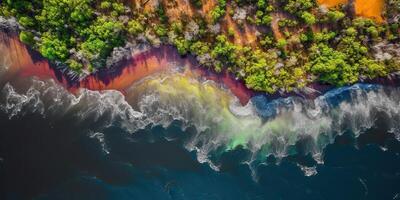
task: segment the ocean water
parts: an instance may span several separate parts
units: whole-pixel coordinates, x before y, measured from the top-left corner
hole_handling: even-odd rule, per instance
[[[0,141],[0,199],[36,199],[40,200],[77,199],[186,199],[191,200],[236,199],[240,200],[255,199],[400,199],[400,87],[374,84],[358,84],[331,90],[314,99],[310,99],[297,96],[271,99],[264,95],[254,96],[247,105],[241,105],[239,101],[231,92],[215,82],[199,79],[177,71],[172,71],[155,74],[133,84],[123,93],[114,90],[98,91],[80,89],[76,94],[72,94],[54,79],[46,78],[16,76],[10,77],[7,73],[10,69],[6,63],[0,66]]]

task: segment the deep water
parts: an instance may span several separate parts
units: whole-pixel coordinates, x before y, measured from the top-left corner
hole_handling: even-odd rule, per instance
[[[280,158],[271,153],[266,158],[255,159],[249,164],[249,158],[255,154],[242,145],[238,145],[231,149],[217,149],[209,154],[209,159],[218,166],[218,170],[213,169],[207,162],[200,163],[196,152],[184,147],[198,135],[196,127],[184,125],[180,120],[174,120],[167,126],[150,124],[132,133],[121,127],[118,117],[110,118],[113,108],[96,114],[101,105],[96,105],[84,111],[84,115],[75,115],[88,106],[88,102],[78,103],[81,109],[71,108],[67,111],[60,109],[66,105],[54,108],[54,102],[46,102],[44,92],[55,95],[47,90],[20,92],[10,92],[11,86],[4,86],[2,94],[2,110],[0,114],[0,179],[2,199],[179,199],[398,199],[400,190],[400,144],[394,131],[388,128],[394,125],[389,123],[395,116],[389,119],[386,110],[374,114],[374,125],[356,134],[349,129],[335,137],[333,142],[324,146],[321,158],[317,159],[308,149],[313,142],[309,137],[300,138],[291,148],[292,153]],[[340,101],[353,100],[349,92],[352,88],[343,88],[329,92],[324,96],[332,106],[339,105]],[[279,115],[275,108],[267,104],[259,105],[261,97],[254,100],[259,112],[268,108],[275,110],[274,115]],[[356,90],[372,90],[376,87],[359,85]],[[89,95],[79,100],[88,99],[93,96]],[[279,99],[274,105],[283,104]],[[284,106],[288,107],[287,98]],[[48,85],[40,86],[49,89]],[[34,98],[41,96],[41,100]]]
[[[333,89],[313,99],[296,96],[273,99],[263,95],[253,97],[247,105],[242,106],[234,95],[215,82],[202,80],[175,71],[150,76],[132,85],[124,94],[116,90],[94,91],[83,89],[73,95],[55,80],[15,76],[5,77],[8,68],[0,65],[0,199],[11,200],[35,199],[40,200],[111,200],[138,199],[233,200],[302,199],[306,200],[367,199],[400,199],[400,87],[374,84],[359,84]]]
[[[51,121],[39,115],[32,114],[10,120],[6,115],[0,114],[0,126],[2,131],[0,135],[1,175],[1,189],[2,199],[70,199],[396,199],[399,191],[400,175],[400,143],[390,134],[376,128],[356,139],[349,133],[337,137],[334,143],[327,146],[324,151],[324,164],[318,164],[308,155],[297,154],[283,159],[278,164],[272,155],[266,162],[257,166],[257,180],[252,179],[252,173],[247,164],[240,162],[251,153],[240,147],[224,153],[220,156],[221,169],[218,173],[205,164],[199,164],[194,153],[182,147],[184,142],[194,130],[190,128],[185,132],[181,131],[179,122],[175,122],[165,129],[159,126],[148,128],[132,135],[117,127],[106,128],[102,137],[83,132],[70,121]],[[318,174],[306,177],[299,164],[317,167]],[[107,141],[108,152],[105,152],[102,140]],[[166,141],[165,134],[171,139]],[[386,150],[379,146],[384,145]]]

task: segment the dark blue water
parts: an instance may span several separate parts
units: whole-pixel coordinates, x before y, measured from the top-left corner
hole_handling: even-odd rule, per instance
[[[279,136],[262,145],[269,145],[270,155],[258,150],[254,152],[243,146],[228,148],[226,143],[215,142],[215,148],[207,153],[208,163],[201,159],[195,149],[186,146],[200,135],[194,125],[182,129],[184,122],[175,120],[167,127],[150,123],[144,128],[137,130],[124,128],[122,121],[133,123],[141,119],[131,120],[131,105],[121,100],[122,94],[109,93],[102,95],[90,92],[78,98],[79,102],[66,91],[52,84],[38,83],[33,82],[34,87],[26,91],[8,86],[3,87],[0,97],[0,200],[11,200],[37,199],[42,200],[127,200],[135,199],[231,200],[298,199],[311,200],[400,199],[400,145],[398,131],[400,115],[400,92],[397,88],[368,85],[358,85],[336,89],[326,93],[314,101],[290,98],[271,101],[261,96],[253,99],[254,109],[267,121],[275,116],[291,114],[296,121],[289,126],[298,126],[296,130],[304,131],[302,121],[307,121],[306,128],[326,118],[333,120],[329,133],[318,133],[316,138],[306,132],[296,134],[296,143],[283,145],[287,154],[282,157],[272,151],[283,147]],[[200,133],[204,137],[195,145],[201,147],[214,138],[208,133]],[[302,105],[305,110],[296,112],[297,105]],[[317,109],[321,116],[313,114],[309,116],[303,113],[313,113]]]
[[[217,160],[221,167],[219,172],[213,170],[206,164],[200,164],[197,160],[194,152],[189,152],[182,146],[195,130],[190,128],[184,132],[179,128],[180,124],[176,122],[166,129],[157,126],[148,128],[132,135],[117,127],[110,127],[104,130],[107,152],[98,138],[82,134],[86,131],[74,126],[74,121],[52,121],[35,114],[10,119],[4,114],[0,114],[0,155],[1,159],[0,168],[1,199],[131,199],[399,199],[400,186],[400,144],[392,134],[378,128],[373,128],[356,139],[349,133],[337,137],[334,143],[327,146],[324,151],[323,164],[319,164],[309,155],[299,153],[279,161],[271,155],[265,163],[255,165],[255,170],[251,170],[248,164],[241,163],[251,153],[240,147],[222,154]],[[313,176],[305,176],[298,164],[317,168],[317,174]],[[165,135],[174,140],[167,141]],[[301,149],[300,140],[297,147]],[[380,148],[383,144],[386,149]]]

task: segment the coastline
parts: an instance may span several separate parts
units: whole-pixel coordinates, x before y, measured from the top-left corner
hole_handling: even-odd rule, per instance
[[[81,88],[85,88],[91,90],[106,90],[113,89],[124,93],[127,88],[136,82],[141,80],[146,77],[173,69],[183,70],[183,73],[189,73],[192,77],[201,79],[214,81],[219,85],[229,90],[233,95],[237,97],[242,105],[246,105],[252,97],[259,95],[263,95],[270,99],[293,96],[300,96],[313,99],[336,87],[336,86],[316,82],[310,84],[303,89],[292,92],[277,92],[273,94],[269,94],[252,90],[246,87],[243,81],[236,79],[234,75],[228,72],[217,73],[200,65],[194,56],[190,55],[184,56],[180,56],[176,48],[170,45],[163,45],[159,47],[153,47],[137,53],[133,53],[129,59],[124,59],[120,61],[112,67],[100,69],[79,79],[65,67],[50,62],[35,51],[21,42],[19,40],[15,33],[2,30],[0,33],[0,38],[2,51],[6,51],[12,61],[9,76],[17,76],[30,77],[35,76],[41,79],[53,78],[74,94]],[[366,83],[397,86],[400,78],[400,73],[396,72],[384,77],[359,81],[356,83]]]
[[[157,48],[153,48],[136,54],[129,59],[122,60],[112,67],[108,68],[104,68],[78,79],[66,68],[60,67],[44,58],[38,53],[19,41],[15,34],[4,31],[0,33],[0,40],[3,46],[3,51],[7,51],[8,55],[13,62],[9,73],[10,76],[20,76],[27,77],[36,76],[43,79],[52,78],[58,81],[66,88],[74,93],[80,88],[86,88],[90,90],[102,90],[113,89],[122,92],[136,82],[148,76],[158,73],[165,72],[170,69],[179,67],[184,70],[184,73],[188,73],[197,78],[214,81],[230,90],[239,99],[242,104],[246,104],[253,95],[254,91],[247,89],[243,82],[236,80],[231,74],[227,73],[217,74],[198,65],[196,59],[192,56],[181,57],[174,47],[166,45]]]

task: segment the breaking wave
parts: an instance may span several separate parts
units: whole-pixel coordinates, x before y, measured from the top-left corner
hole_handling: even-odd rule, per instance
[[[13,81],[5,83],[2,87],[0,101],[0,109],[12,119],[31,114],[39,114],[51,121],[68,120],[80,129],[92,133],[91,137],[99,138],[106,149],[108,143],[101,133],[106,127],[117,126],[132,134],[147,127],[160,125],[166,128],[175,121],[181,122],[183,131],[189,127],[195,127],[197,133],[184,143],[185,148],[196,153],[199,163],[209,163],[213,169],[219,170],[219,154],[241,147],[250,151],[251,155],[244,161],[250,164],[254,162],[263,162],[271,154],[278,158],[282,158],[295,153],[299,150],[295,145],[300,141],[306,142],[300,151],[311,154],[317,161],[323,162],[321,155],[325,146],[333,142],[336,136],[348,131],[357,136],[375,126],[377,120],[384,119],[385,124],[380,124],[384,129],[393,133],[399,140],[400,102],[400,92],[398,88],[367,84],[361,84],[335,89],[326,93],[315,99],[307,99],[299,97],[294,97],[271,99],[262,95],[253,97],[247,105],[242,106],[237,99],[228,91],[223,89],[211,81],[204,81],[176,72],[153,75],[135,84],[123,94],[114,90],[101,91],[92,91],[81,88],[77,94],[72,94],[53,80],[41,80],[34,78],[24,81]],[[316,174],[312,168],[304,168],[308,175]]]

